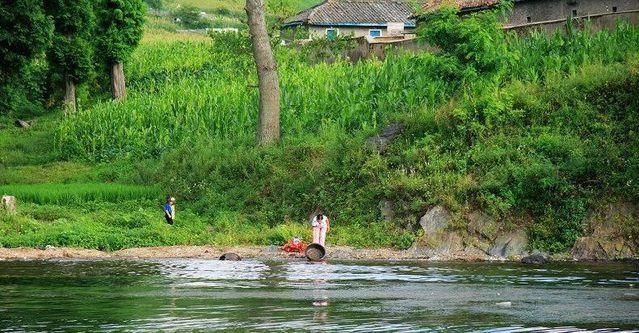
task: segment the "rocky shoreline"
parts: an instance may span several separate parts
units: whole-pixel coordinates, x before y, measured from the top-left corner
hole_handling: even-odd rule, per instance
[[[133,248],[110,252],[87,249],[49,247],[45,249],[27,248],[0,248],[0,260],[40,260],[63,259],[93,260],[104,259],[155,259],[192,258],[217,260],[225,253],[231,252],[236,253],[245,259],[266,260],[305,260],[304,254],[295,253],[287,253],[274,246],[252,246],[230,247],[200,246],[167,246],[163,247]],[[531,264],[543,264],[548,262],[589,261],[593,260],[579,260],[568,254],[546,256],[539,254],[528,256],[514,256],[508,257],[481,255],[461,252],[445,254],[427,255],[423,251],[386,249],[358,249],[341,246],[328,246],[327,258],[331,260],[382,261],[429,261],[498,262],[521,262]],[[616,260],[598,260],[598,262],[612,262]],[[625,260],[639,260],[636,258],[628,258]]]
[[[635,223],[639,208],[629,203],[607,205],[597,214],[591,215],[585,225],[585,234],[578,238],[571,249],[566,253],[551,256],[537,251],[530,251],[530,244],[524,223],[495,219],[481,211],[474,211],[463,216],[465,229],[455,228],[454,216],[443,206],[435,206],[428,210],[418,221],[425,234],[414,243],[410,251],[426,257],[463,258],[471,258],[476,257],[480,260],[506,259],[512,261],[517,261],[530,256],[542,257],[553,260],[600,261],[613,261],[636,260],[639,256],[639,241],[626,233],[621,227],[625,221]]]

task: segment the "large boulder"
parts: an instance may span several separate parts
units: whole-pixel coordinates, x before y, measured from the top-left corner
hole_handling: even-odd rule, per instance
[[[534,254],[527,256],[526,256],[521,259],[521,263],[539,265],[548,263],[550,261],[543,254],[539,253],[534,253]]]
[[[607,253],[595,238],[591,237],[582,237],[577,240],[572,248],[571,253],[574,259],[579,260],[607,260],[608,258]]]
[[[424,215],[420,219],[419,223],[426,234],[431,234],[443,232],[449,225],[452,219],[451,215],[444,207],[440,206],[436,206],[431,209]]]
[[[384,221],[389,222],[394,220],[395,216],[394,210],[393,207],[393,202],[388,200],[383,200],[379,202],[379,208],[381,216],[382,217]]]
[[[470,235],[474,235],[479,236],[487,240],[492,241],[496,239],[498,232],[500,228],[499,223],[485,213],[481,211],[473,211],[466,217],[468,222],[467,229]]]
[[[451,215],[443,206],[435,206],[422,216],[419,222],[424,232],[424,236],[420,239],[416,241],[411,250],[417,254],[427,256],[452,256],[456,253],[463,251],[463,237],[456,232],[447,230],[452,219]]]
[[[623,259],[634,258],[637,254],[630,243],[620,238],[609,240],[593,237],[582,237],[576,241],[571,251],[571,254],[575,260],[591,261]]]
[[[586,227],[586,236],[577,240],[573,247],[571,253],[576,260],[611,260],[635,258],[639,251],[639,244],[633,236],[627,234],[630,226],[636,223],[639,218],[639,206],[635,204],[626,202],[619,202],[615,203],[610,203],[600,206],[588,219]]]
[[[17,201],[15,197],[14,196],[4,195],[1,199],[1,204],[3,209],[7,212],[11,214],[12,214],[16,213],[17,209]]]
[[[515,231],[502,233],[497,236],[493,244],[489,250],[489,254],[494,257],[508,258],[526,255],[528,243],[526,232],[522,230]]]

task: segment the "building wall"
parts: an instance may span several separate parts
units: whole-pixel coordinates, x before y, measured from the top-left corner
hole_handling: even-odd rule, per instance
[[[339,36],[351,36],[355,38],[361,37],[369,35],[369,29],[380,29],[382,32],[382,37],[386,37],[390,35],[389,34],[386,27],[334,27],[339,30]],[[309,29],[309,38],[313,39],[318,38],[326,38],[326,29],[331,27],[326,27],[310,26]],[[411,28],[406,28],[404,33],[409,33],[415,30]]]
[[[597,16],[592,18],[594,24],[599,24],[601,27],[614,26],[617,18],[624,18],[636,22],[639,13],[621,13],[625,11],[639,10],[639,0],[530,0],[526,1],[517,1],[507,23],[507,26],[519,26],[541,22],[559,20],[563,20],[573,16],[580,17]],[[600,14],[611,14],[601,16]]]

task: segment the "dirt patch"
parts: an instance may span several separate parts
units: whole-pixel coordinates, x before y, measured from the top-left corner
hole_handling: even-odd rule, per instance
[[[108,253],[96,250],[69,248],[62,248],[48,247],[47,249],[23,248],[0,248],[0,259],[23,260],[51,259],[62,258],[90,259],[99,258],[104,258],[109,257]]]
[[[251,246],[229,247],[201,246],[169,246],[163,247],[132,248],[111,252],[84,249],[47,247],[47,249],[21,248],[0,248],[0,260],[37,260],[71,258],[78,259],[119,258],[125,259],[130,258],[158,259],[163,258],[196,258],[217,259],[225,253],[235,253],[246,259],[275,260],[305,259],[304,253],[287,253],[274,246]],[[342,260],[438,260],[462,260],[466,261],[489,260],[489,258],[481,258],[474,255],[438,257],[429,257],[414,251],[403,251],[391,249],[358,249],[342,246],[328,246],[327,251],[327,259]]]

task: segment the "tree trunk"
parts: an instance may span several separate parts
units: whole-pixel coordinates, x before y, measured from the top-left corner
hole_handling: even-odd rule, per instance
[[[117,62],[112,65],[111,70],[111,83],[113,99],[116,100],[122,100],[126,99],[126,91],[124,71],[122,62]]]
[[[76,85],[72,78],[67,75],[65,78],[65,85],[64,106],[64,110],[65,114],[70,114],[76,112]]]
[[[271,47],[264,14],[264,4],[263,0],[246,0],[246,10],[248,17],[249,30],[251,37],[254,58],[255,58],[259,82],[259,118],[257,138],[259,144],[266,145],[278,142],[280,137],[280,93],[276,62]]]

